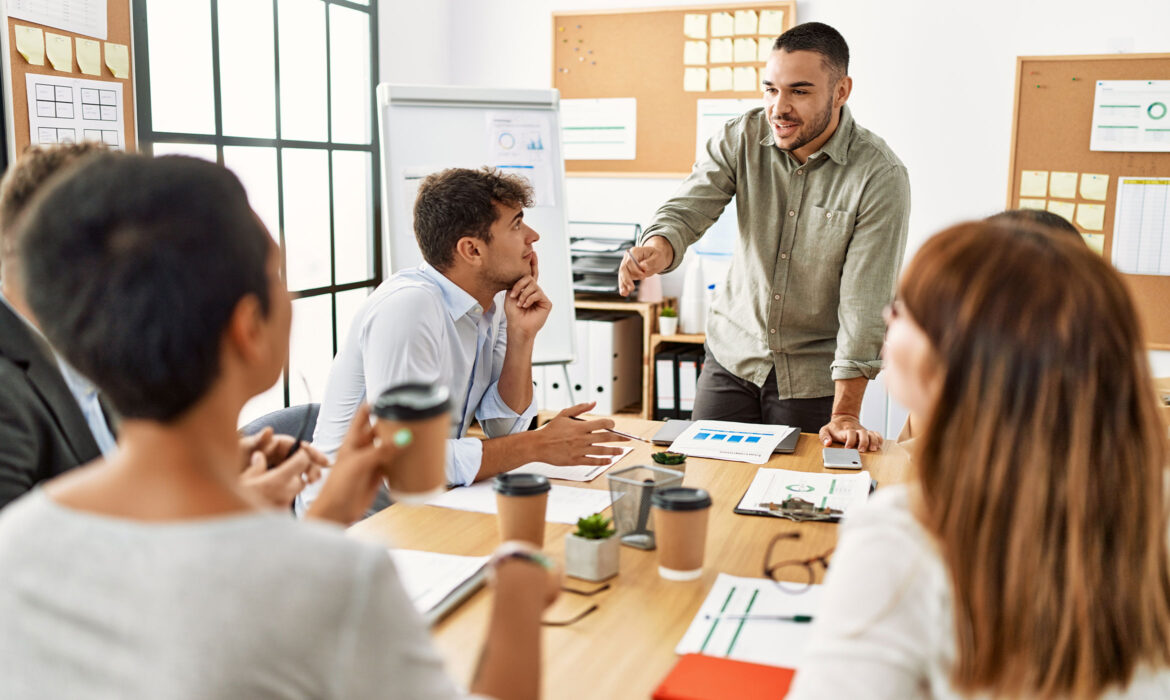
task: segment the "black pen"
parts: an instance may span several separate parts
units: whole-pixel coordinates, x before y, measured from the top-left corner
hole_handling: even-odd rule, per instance
[[[731,620],[753,620],[782,621],[798,623],[811,623],[814,618],[810,615],[779,615],[757,614],[709,614],[705,615],[705,619],[710,620],[720,619]]]
[[[653,444],[652,440],[642,437],[626,433],[612,429],[605,429],[606,431],[629,439],[651,444]],[[575,416],[570,416],[570,419],[583,422],[587,422],[585,419]]]

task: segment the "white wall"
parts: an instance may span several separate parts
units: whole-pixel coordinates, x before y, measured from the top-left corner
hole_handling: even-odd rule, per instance
[[[908,251],[913,252],[927,236],[956,221],[985,216],[1004,207],[1007,182],[1016,57],[1022,55],[1163,52],[1170,49],[1165,30],[1170,26],[1170,3],[1163,0],[1116,0],[1105,5],[1087,0],[987,0],[977,3],[948,0],[807,0],[798,3],[798,21],[822,21],[837,27],[851,44],[854,91],[850,103],[858,122],[883,137],[909,167],[913,200]],[[412,3],[382,2],[382,79],[482,86],[547,87],[551,79],[551,12],[624,7],[678,6],[678,0],[430,0]],[[676,180],[570,179],[566,194],[570,219],[649,221],[658,204],[675,189]],[[1170,353],[1151,353],[1156,375],[1170,375]],[[892,414],[889,423],[895,433],[900,418]],[[677,279],[664,285],[668,293],[677,289]]]

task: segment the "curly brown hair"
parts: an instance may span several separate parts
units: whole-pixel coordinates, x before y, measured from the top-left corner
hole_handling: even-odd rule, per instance
[[[491,242],[490,226],[498,219],[495,203],[526,208],[533,206],[533,188],[524,178],[487,167],[477,169],[451,168],[427,176],[421,184],[414,208],[414,228],[417,241],[426,262],[439,270],[446,270],[453,262],[458,239],[468,236]]]
[[[9,168],[0,183],[0,259],[8,258],[16,252],[17,221],[29,202],[47,181],[64,169],[89,155],[110,150],[102,142],[81,142],[46,145],[35,145],[28,147]]]

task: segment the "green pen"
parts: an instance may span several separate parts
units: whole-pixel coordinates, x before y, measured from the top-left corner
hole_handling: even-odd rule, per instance
[[[778,615],[756,614],[707,614],[704,619],[711,620],[719,619],[724,620],[774,621],[781,621],[797,623],[811,623],[814,617],[810,615]]]

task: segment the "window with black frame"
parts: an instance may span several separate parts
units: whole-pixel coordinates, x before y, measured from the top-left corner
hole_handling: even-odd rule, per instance
[[[288,288],[296,294],[288,370],[281,382],[246,406],[242,422],[287,405],[321,399],[331,362],[358,307],[382,276],[379,230],[379,178],[374,93],[377,59],[377,0],[133,0],[138,136],[141,151],[155,155],[184,154],[214,160],[233,170],[244,184],[253,208],[281,245]]]

